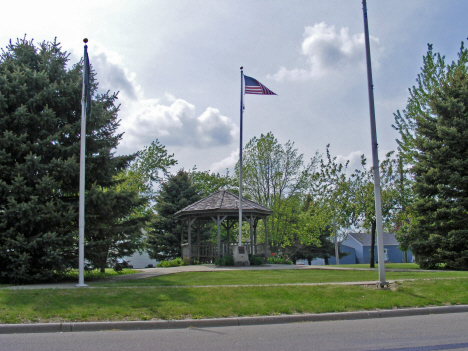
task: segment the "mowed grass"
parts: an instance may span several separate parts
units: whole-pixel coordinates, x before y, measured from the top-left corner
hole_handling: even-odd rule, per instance
[[[414,263],[385,263],[385,269],[421,269],[418,264]],[[356,264],[340,265],[336,267],[353,268],[364,268],[368,269],[370,268],[370,264],[366,263],[368,264]],[[378,268],[378,263],[376,263],[374,268]]]
[[[234,285],[255,285],[278,284],[296,284],[319,283],[349,282],[360,281],[379,281],[378,271],[374,270],[343,270],[297,269],[295,270],[262,270],[244,271],[240,270],[224,271],[198,272],[187,272],[144,279],[128,281],[107,283],[97,283],[92,286],[120,287],[131,286],[152,286],[156,287],[171,286],[205,286]],[[394,272],[390,271],[386,272],[386,280],[413,279],[424,279],[447,278],[468,277],[468,272],[464,271],[425,271],[421,270],[416,272],[408,271]]]
[[[264,315],[337,312],[460,304],[468,304],[468,278],[455,278],[453,279],[422,279],[397,283],[390,290],[377,289],[371,286],[318,285],[314,286],[275,286],[225,287],[221,286],[206,288],[185,287],[177,288],[159,288],[140,286],[121,288],[40,289],[32,290],[22,290],[0,289],[0,323],[68,322],[170,319],[233,317]]]

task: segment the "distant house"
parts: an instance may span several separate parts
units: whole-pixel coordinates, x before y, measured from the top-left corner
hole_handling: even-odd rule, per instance
[[[136,252],[131,256],[124,257],[123,260],[127,261],[133,268],[146,268],[149,266],[156,267],[156,265],[158,261],[155,260],[150,258],[148,252],[145,251],[141,253]]]
[[[356,263],[370,263],[371,243],[371,233],[347,233],[347,239],[341,243],[341,250],[347,252],[354,252],[355,254]],[[411,251],[403,252],[398,248],[399,244],[394,234],[390,233],[383,233],[383,238],[385,262],[401,263],[402,262],[414,262],[414,261]],[[374,249],[375,255],[375,261],[378,262],[377,242],[376,240]]]

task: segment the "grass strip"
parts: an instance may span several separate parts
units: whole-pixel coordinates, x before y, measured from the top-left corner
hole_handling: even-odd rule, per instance
[[[418,264],[414,263],[385,263],[385,269],[421,269]],[[334,266],[334,267],[355,268],[365,268],[369,269],[370,268],[370,264],[368,263],[366,264],[343,264],[345,265],[340,264],[339,266]],[[378,263],[375,263],[375,268],[378,268]]]
[[[239,270],[227,271],[195,272],[186,272],[144,279],[118,282],[100,283],[93,284],[93,286],[105,286],[109,287],[126,286],[175,286],[216,285],[244,285],[279,284],[320,283],[362,281],[376,281],[379,279],[377,271],[352,270],[326,270],[305,269],[301,270],[293,270],[243,271]],[[462,271],[420,271],[414,272],[410,271],[404,272],[386,272],[386,280],[411,279],[427,279],[461,277],[468,277],[468,272]]]
[[[444,305],[455,304],[468,304],[468,279],[456,278],[457,279],[408,281],[396,284],[392,290],[384,290],[362,286],[343,286],[325,285],[317,286],[259,287],[169,288],[161,289],[146,287],[74,289],[0,290],[0,323],[74,322],[97,321],[144,320],[159,319],[212,318],[223,317],[336,312]]]

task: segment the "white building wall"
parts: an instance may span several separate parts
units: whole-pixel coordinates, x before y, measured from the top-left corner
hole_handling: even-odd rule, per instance
[[[141,254],[137,252],[134,255],[127,257],[122,258],[135,268],[144,268],[148,267],[149,264],[152,264],[155,268],[158,261],[151,259],[150,258],[147,252],[144,252]]]

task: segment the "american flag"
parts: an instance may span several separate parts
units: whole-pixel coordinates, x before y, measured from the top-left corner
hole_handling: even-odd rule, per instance
[[[244,76],[245,82],[245,94],[249,94],[268,95],[277,95],[265,86],[255,79],[247,76]]]

